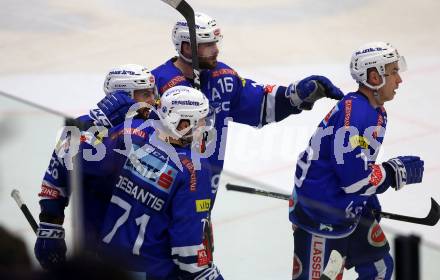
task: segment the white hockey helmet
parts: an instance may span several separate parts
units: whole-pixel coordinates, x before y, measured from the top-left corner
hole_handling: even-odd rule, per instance
[[[206,43],[219,42],[222,40],[223,36],[219,27],[217,24],[216,20],[203,13],[197,12],[195,14],[196,34],[196,38],[197,44]],[[186,61],[191,63],[191,59],[183,56],[182,51],[182,42],[186,42],[190,43],[190,38],[189,31],[187,23],[185,19],[179,19],[175,24],[172,31],[172,39],[176,50],[180,57]]]
[[[182,86],[176,86],[165,91],[160,100],[160,105],[158,109],[159,116],[164,128],[164,133],[176,139],[182,138],[190,130],[197,127],[199,123],[199,121],[207,116],[209,112],[209,102],[205,95],[200,91],[190,87]],[[189,120],[189,127],[183,131],[178,131],[177,128],[181,120]]]
[[[374,90],[381,88],[385,83],[385,65],[395,62],[398,62],[399,66],[399,71],[402,72],[406,70],[406,63],[404,57],[399,55],[398,51],[390,43],[380,42],[372,42],[364,45],[354,52],[351,58],[350,67],[351,76],[359,83],[364,85]],[[383,80],[381,84],[377,86],[373,86],[367,82],[368,75],[367,74],[367,69],[375,67]]]
[[[132,99],[133,97],[133,92],[136,90],[153,89],[156,97],[157,95],[157,90],[155,82],[155,78],[152,74],[149,69],[143,66],[134,64],[126,64],[110,69],[105,79],[103,87],[105,94],[108,95],[113,92],[118,90],[127,92]]]

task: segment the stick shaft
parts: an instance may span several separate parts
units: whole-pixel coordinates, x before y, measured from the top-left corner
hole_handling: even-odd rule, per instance
[[[22,200],[20,194],[18,190],[14,189],[11,193],[12,198],[13,198],[19,207],[30,225],[35,233],[37,233],[38,228],[38,224],[29,210],[27,206]]]

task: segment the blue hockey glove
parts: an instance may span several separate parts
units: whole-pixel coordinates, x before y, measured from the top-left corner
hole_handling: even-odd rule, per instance
[[[95,120],[95,125],[99,125],[104,126],[108,128],[119,124],[123,122],[129,109],[135,102],[126,92],[122,91],[118,91],[106,96],[97,104],[98,108],[90,110],[90,117]]]
[[[290,92],[290,97],[292,105],[302,110],[311,110],[315,102],[319,99],[326,97],[338,100],[342,99],[344,95],[340,89],[333,85],[331,81],[327,77],[314,75],[306,78],[294,84],[291,84],[288,88],[288,92]]]
[[[53,268],[58,264],[64,262],[66,258],[66,249],[67,251],[65,240],[64,238],[65,234],[63,227],[61,225],[41,222],[37,231],[37,239],[35,244],[34,251],[36,257],[42,267],[47,270]]]
[[[399,190],[403,187],[408,184],[420,183],[422,181],[424,169],[424,161],[419,158],[421,157],[413,156],[398,156],[400,157],[390,159],[382,164],[386,165],[391,168],[395,173],[390,175],[394,176],[394,181],[392,186],[397,190]]]

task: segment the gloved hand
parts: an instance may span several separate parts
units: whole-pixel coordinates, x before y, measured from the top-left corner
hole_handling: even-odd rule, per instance
[[[288,88],[288,92],[290,92],[290,97],[292,105],[297,107],[302,110],[311,110],[314,104],[317,100],[321,98],[326,97],[338,100],[342,99],[344,95],[340,89],[332,84],[332,82],[327,78],[323,76],[312,75],[294,84],[291,84]]]
[[[58,264],[64,262],[66,258],[66,252],[65,233],[62,225],[41,222],[37,231],[37,239],[35,244],[34,251],[36,257],[42,267],[47,270],[53,268]]]
[[[122,91],[118,91],[106,96],[97,104],[98,108],[90,110],[90,117],[94,119],[96,125],[100,125],[109,128],[119,124],[123,122],[129,109],[135,102],[126,92]]]
[[[387,170],[391,168],[394,172],[395,173],[390,175],[393,176],[394,174],[394,181],[391,185],[397,190],[399,190],[407,184],[419,183],[422,181],[424,169],[424,161],[419,158],[421,157],[413,156],[399,156],[399,157],[391,159],[381,164],[390,167]],[[387,174],[388,177],[388,171]]]

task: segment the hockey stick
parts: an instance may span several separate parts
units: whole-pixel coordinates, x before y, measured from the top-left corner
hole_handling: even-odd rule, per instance
[[[161,0],[176,9],[185,19],[187,23],[189,31],[190,37],[190,42],[192,54],[192,65],[194,77],[193,76],[194,82],[194,88],[201,90],[200,81],[200,72],[199,61],[198,57],[196,35],[195,16],[193,8],[184,0]]]
[[[33,216],[29,210],[27,206],[22,200],[20,194],[18,190],[14,189],[11,193],[11,197],[14,199],[18,206],[21,210],[30,225],[35,233],[37,233],[38,227],[38,225]]]
[[[68,126],[75,126],[79,128],[81,130],[86,130],[85,127],[85,123],[70,116],[61,112],[38,104],[33,102],[10,94],[2,91],[0,91],[0,96],[4,96],[9,99],[25,104],[29,106],[45,112],[51,114],[55,116],[61,117],[65,119],[65,125]]]
[[[405,222],[418,224],[432,226],[436,225],[440,218],[440,207],[436,201],[431,197],[431,207],[429,212],[427,216],[423,218],[419,218],[415,217],[407,216],[391,213],[373,210],[373,215],[378,216],[389,219],[397,220]],[[253,188],[246,187],[232,184],[226,184],[226,189],[229,190],[254,194],[276,198],[286,200],[290,200],[290,195],[273,192],[270,192]]]
[[[440,207],[438,203],[431,197],[431,207],[429,212],[427,216],[423,218],[421,218],[406,216],[401,215],[392,213],[378,211],[376,210],[372,210],[374,216],[375,215],[379,215],[383,218],[393,219],[396,220],[413,223],[425,225],[432,226],[436,225],[440,218]]]

